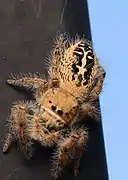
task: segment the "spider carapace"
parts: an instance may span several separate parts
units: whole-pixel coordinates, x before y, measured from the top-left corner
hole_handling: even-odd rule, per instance
[[[77,36],[74,41],[69,38],[67,33],[57,35],[54,42],[54,46],[47,61],[48,63],[48,77],[46,78],[41,73],[29,73],[25,74],[19,73],[15,74],[11,74],[7,82],[9,84],[15,86],[20,86],[32,91],[35,99],[28,101],[15,101],[12,106],[10,114],[8,118],[8,129],[3,146],[3,152],[6,152],[14,140],[18,141],[18,145],[21,152],[26,158],[32,157],[34,150],[33,142],[38,141],[43,146],[54,147],[55,150],[52,157],[52,175],[55,179],[62,176],[64,167],[69,164],[70,161],[74,161],[74,173],[76,176],[78,172],[79,162],[82,154],[86,146],[88,136],[88,132],[84,124],[79,126],[76,123],[82,119],[80,118],[89,116],[97,120],[99,113],[98,109],[93,102],[98,98],[102,88],[105,76],[105,72],[103,68],[100,64],[89,41],[86,40]]]

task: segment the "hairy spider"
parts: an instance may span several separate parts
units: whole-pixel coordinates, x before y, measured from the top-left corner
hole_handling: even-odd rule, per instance
[[[41,73],[31,73],[25,74],[19,73],[15,74],[11,74],[7,82],[9,84],[15,86],[20,86],[32,91],[34,95],[34,100],[28,101],[17,101],[13,103],[8,121],[8,131],[3,146],[3,152],[7,151],[13,141],[16,139],[19,145],[19,148],[22,154],[27,158],[33,157],[33,145],[35,141],[38,141],[41,145],[50,147],[55,146],[55,152],[53,155],[53,163],[52,174],[54,178],[61,177],[64,168],[72,159],[74,162],[74,172],[77,176],[80,158],[85,148],[88,135],[87,129],[83,126],[78,126],[75,124],[83,118],[89,116],[97,120],[99,115],[98,108],[94,106],[94,102],[98,97],[102,89],[105,76],[105,72],[103,68],[100,64],[94,52],[90,42],[78,36],[73,41],[69,37],[67,33],[57,35],[55,40],[53,49],[47,61],[48,63],[48,78],[45,78]]]

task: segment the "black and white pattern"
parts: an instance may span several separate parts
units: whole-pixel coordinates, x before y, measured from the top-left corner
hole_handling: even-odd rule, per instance
[[[78,44],[78,47],[74,50],[74,54],[76,57],[77,58],[75,63],[72,64],[72,71],[74,74],[72,75],[72,79],[73,81],[76,80],[78,86],[81,85],[86,85],[88,82],[89,81],[93,66],[94,66],[94,55],[93,51],[91,47],[84,43],[82,43]]]

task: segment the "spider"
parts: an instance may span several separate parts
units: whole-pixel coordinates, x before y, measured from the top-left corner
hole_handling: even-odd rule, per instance
[[[84,38],[77,36],[73,41],[67,33],[59,33],[54,40],[54,46],[47,60],[48,68],[48,75],[47,79],[42,73],[31,73],[25,74],[19,73],[11,74],[7,82],[8,84],[19,87],[23,87],[29,90],[33,93],[34,99],[29,101],[17,101],[13,102],[8,120],[8,127],[3,146],[3,153],[7,152],[13,141],[16,140],[21,153],[28,159],[32,157],[34,150],[34,143],[39,142],[42,146],[49,147],[55,147],[52,159],[52,167],[51,174],[56,179],[61,177],[65,166],[67,166],[72,160],[74,163],[74,174],[78,175],[79,162],[86,145],[88,137],[88,132],[84,125],[77,125],[77,123],[81,121],[82,117],[86,120],[88,116],[97,120],[99,116],[98,108],[94,104],[95,100],[97,100],[102,88],[105,76],[105,71],[99,62],[89,41]]]

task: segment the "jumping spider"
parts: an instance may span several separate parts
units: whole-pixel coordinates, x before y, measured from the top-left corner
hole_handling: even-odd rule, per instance
[[[28,101],[18,101],[13,103],[8,121],[8,130],[3,147],[3,152],[7,151],[12,142],[16,139],[19,145],[19,148],[22,154],[27,158],[33,157],[33,145],[35,141],[38,141],[41,145],[50,147],[55,146],[55,152],[53,155],[53,163],[52,174],[54,178],[61,177],[64,168],[72,159],[74,162],[74,173],[77,174],[79,165],[80,158],[87,142],[88,132],[84,126],[76,126],[76,123],[82,119],[80,118],[89,116],[97,120],[99,115],[98,108],[94,106],[94,102],[98,97],[102,89],[105,76],[105,72],[103,68],[100,64],[91,46],[90,42],[78,36],[73,40],[70,39],[68,35],[66,33],[57,35],[54,43],[54,47],[49,57],[48,64],[48,76],[47,80],[41,73],[16,74],[12,74],[7,81],[8,84],[15,86],[20,86],[26,88],[34,93],[34,100]]]

